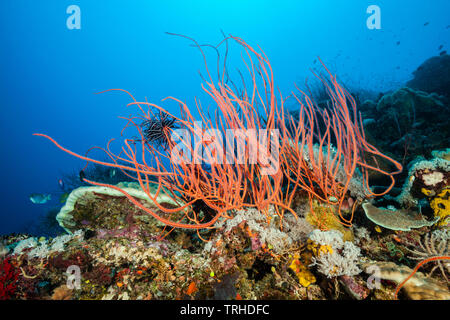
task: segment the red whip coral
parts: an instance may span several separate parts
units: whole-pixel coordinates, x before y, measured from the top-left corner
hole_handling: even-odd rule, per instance
[[[47,138],[63,151],[86,161],[120,169],[123,173],[137,181],[158,210],[147,208],[137,199],[118,187],[89,180],[83,177],[83,180],[94,185],[112,188],[122,192],[133,204],[168,226],[192,229],[210,228],[220,217],[232,218],[235,211],[247,207],[257,208],[270,220],[269,208],[272,207],[281,219],[287,211],[297,216],[291,205],[297,192],[301,190],[306,191],[310,197],[339,207],[339,214],[351,179],[357,168],[361,170],[369,196],[373,195],[368,184],[368,171],[373,170],[391,177],[392,183],[386,192],[390,190],[394,183],[393,175],[401,171],[401,165],[381,153],[365,140],[361,117],[357,112],[354,100],[349,93],[338,84],[335,77],[327,69],[330,79],[319,77],[326,86],[332,102],[328,109],[321,110],[305,93],[305,103],[293,94],[300,105],[298,122],[285,109],[286,97],[278,96],[271,65],[262,49],[256,50],[239,38],[232,36],[227,37],[216,46],[200,45],[193,39],[181,36],[190,40],[203,56],[207,74],[203,79],[202,90],[211,97],[216,107],[213,118],[196,99],[196,109],[200,115],[201,125],[194,117],[191,111],[184,102],[172,97],[163,99],[176,102],[180,106],[181,116],[177,117],[156,104],[137,101],[129,92],[119,89],[110,90],[127,92],[133,100],[129,105],[137,107],[139,114],[128,118],[124,130],[130,127],[135,129],[137,137],[125,139],[120,154],[112,153],[109,141],[106,149],[95,147],[105,152],[110,159],[110,163],[77,154],[61,146],[52,138],[43,134],[34,134]],[[228,45],[231,40],[241,48],[245,74],[238,71],[240,78],[240,90],[228,72],[227,63]],[[175,122],[177,126],[167,125],[156,137],[167,144],[162,152],[149,142],[145,130],[157,117]],[[365,155],[391,161],[397,168],[397,172],[389,173],[367,163]],[[209,69],[203,47],[214,48],[218,55],[215,74]],[[227,146],[244,141],[243,149],[230,151],[223,148],[223,134],[230,131],[236,135],[227,141]],[[174,127],[182,129],[187,137],[202,137],[199,144],[186,139],[177,144],[169,138],[180,134]],[[158,195],[165,192],[179,207],[169,208],[158,202]],[[199,201],[216,213],[213,217],[207,217],[193,205]],[[340,214],[341,223],[351,225],[352,217],[346,219]],[[225,46],[226,50],[222,60],[218,50]],[[338,181],[337,177],[338,171],[344,172],[344,178]],[[211,165],[209,169],[203,167],[204,162]]]
[[[17,287],[17,281],[20,273],[10,262],[11,258],[5,258],[0,265],[0,300],[6,300],[11,299],[15,292]]]

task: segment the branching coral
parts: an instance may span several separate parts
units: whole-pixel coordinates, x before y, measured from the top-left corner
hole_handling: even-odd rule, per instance
[[[246,207],[255,208],[263,213],[270,223],[269,207],[273,206],[281,221],[286,212],[297,215],[291,207],[295,194],[302,190],[311,198],[338,207],[338,220],[347,225],[351,225],[353,214],[345,218],[340,212],[353,176],[358,169],[361,174],[368,196],[376,196],[369,188],[369,170],[389,176],[391,184],[383,194],[387,193],[394,184],[393,175],[401,171],[401,165],[381,153],[366,141],[362,125],[362,120],[356,109],[356,102],[326,67],[328,78],[317,76],[326,87],[331,103],[327,108],[322,109],[304,93],[300,91],[304,98],[291,94],[299,105],[297,120],[285,111],[285,97],[277,97],[273,73],[268,59],[262,50],[255,50],[240,38],[232,36],[227,37],[216,46],[210,46],[218,53],[216,78],[210,70],[202,46],[193,39],[181,36],[190,40],[200,51],[205,61],[206,75],[203,79],[202,90],[214,100],[216,108],[213,118],[196,99],[196,108],[202,121],[196,121],[192,112],[184,102],[172,97],[164,99],[176,102],[180,107],[180,117],[173,115],[160,106],[147,102],[139,102],[128,92],[118,89],[113,90],[127,92],[133,100],[129,105],[137,108],[141,114],[124,118],[127,122],[124,129],[134,128],[136,138],[125,138],[121,152],[116,154],[111,151],[111,140],[105,148],[91,148],[103,150],[112,161],[108,163],[75,153],[61,146],[51,137],[41,134],[34,134],[47,138],[63,151],[86,161],[118,169],[139,183],[142,190],[159,211],[148,208],[125,190],[119,187],[84,179],[87,183],[114,189],[125,195],[133,204],[168,226],[199,230],[212,227],[219,218],[232,218],[236,211]],[[227,68],[228,45],[230,40],[240,46],[246,75],[238,71],[241,83],[240,90],[230,77]],[[156,138],[153,132],[149,135],[148,128],[156,119],[170,119],[170,123],[158,132]],[[385,172],[378,167],[376,157],[390,161],[397,169],[394,173]],[[174,207],[163,206],[158,200],[158,195],[164,192],[178,205]],[[165,143],[170,154],[157,149],[152,143],[156,139]],[[214,214],[208,216],[204,211],[195,209],[199,201]],[[225,59],[221,58],[218,50],[226,46]],[[227,150],[223,148],[223,136],[226,132]],[[181,220],[178,214],[174,219],[175,212],[183,214]]]

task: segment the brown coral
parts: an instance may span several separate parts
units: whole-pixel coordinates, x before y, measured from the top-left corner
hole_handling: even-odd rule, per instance
[[[403,285],[404,292],[411,300],[450,300],[450,293],[447,287],[436,281],[427,277],[422,272],[417,272]],[[402,283],[413,271],[413,270],[406,266],[402,265],[398,265],[392,262],[386,262],[378,261],[374,262],[366,263],[362,265],[365,271],[366,269],[374,266],[378,268],[377,275],[380,279],[392,281],[398,284]]]
[[[72,300],[72,292],[74,292],[65,285],[61,285],[61,286],[55,289],[51,298],[51,300]]]

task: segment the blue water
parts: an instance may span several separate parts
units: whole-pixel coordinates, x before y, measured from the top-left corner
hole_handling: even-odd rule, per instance
[[[50,207],[59,205],[56,199],[44,205],[33,204],[28,198],[31,193],[59,192],[58,180],[65,173],[79,170],[85,163],[59,150],[45,139],[32,136],[35,132],[47,133],[72,151],[83,153],[93,145],[103,146],[111,137],[118,137],[124,123],[118,116],[130,114],[125,106],[130,100],[126,95],[118,93],[93,94],[106,89],[119,88],[130,90],[140,101],[146,98],[157,103],[166,96],[174,96],[192,105],[194,96],[201,96],[200,79],[197,71],[202,69],[202,56],[183,39],[165,35],[166,31],[190,35],[201,43],[217,43],[222,39],[221,30],[242,38],[252,45],[259,45],[267,54],[274,70],[276,83],[285,94],[292,90],[294,82],[303,83],[318,56],[349,85],[379,91],[395,88],[411,78],[411,73],[427,58],[439,54],[438,47],[448,48],[450,0],[371,0],[319,0],[268,1],[226,0],[221,1],[77,0],[2,0],[0,4],[0,148],[1,152],[0,163],[0,233],[20,232]],[[81,8],[81,30],[69,30],[66,25],[67,7],[74,4]],[[368,30],[366,8],[374,3],[381,8],[381,30]]]

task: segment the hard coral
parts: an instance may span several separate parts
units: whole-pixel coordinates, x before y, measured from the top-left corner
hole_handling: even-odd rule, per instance
[[[444,55],[432,57],[427,60],[413,72],[414,78],[407,83],[408,87],[421,90],[428,92],[433,92],[444,95],[450,98],[450,90],[449,92],[450,84],[449,80],[450,66],[450,57],[448,54],[444,54]]]
[[[410,164],[410,168],[408,174],[408,178],[403,186],[402,191],[395,199],[402,205],[406,207],[413,207],[418,205],[419,199],[427,197],[433,197],[449,184],[450,180],[450,162],[444,158],[438,157],[438,152],[433,153],[436,157],[430,160],[426,160],[422,157],[419,157]]]
[[[438,282],[433,279],[426,277],[422,272],[417,272],[403,286],[404,292],[411,300],[450,300],[450,294],[447,287]],[[380,279],[392,281],[398,284],[402,282],[411,274],[413,270],[406,266],[402,265],[398,265],[392,262],[387,262],[378,261],[365,263],[362,266],[364,270],[368,270],[369,267],[377,267],[378,272],[377,275]]]
[[[418,156],[430,156],[430,151],[443,148],[447,148],[450,137],[448,127],[450,122],[448,117],[442,115],[448,114],[448,104],[445,97],[437,95],[436,93],[430,94],[408,88],[401,88],[394,92],[385,94],[377,101],[366,101],[361,104],[360,109],[363,115],[363,119],[367,119],[365,127],[367,136],[376,141],[378,148],[399,159],[403,159],[404,164],[409,163]]]
[[[401,209],[401,210],[381,208],[376,207],[372,204],[368,202],[364,202],[362,206],[366,215],[368,219],[380,226],[387,229],[399,231],[410,231],[414,228],[420,228],[426,226],[432,226],[437,222],[438,218],[431,221],[429,221],[423,218],[420,213],[414,212],[411,210]]]

